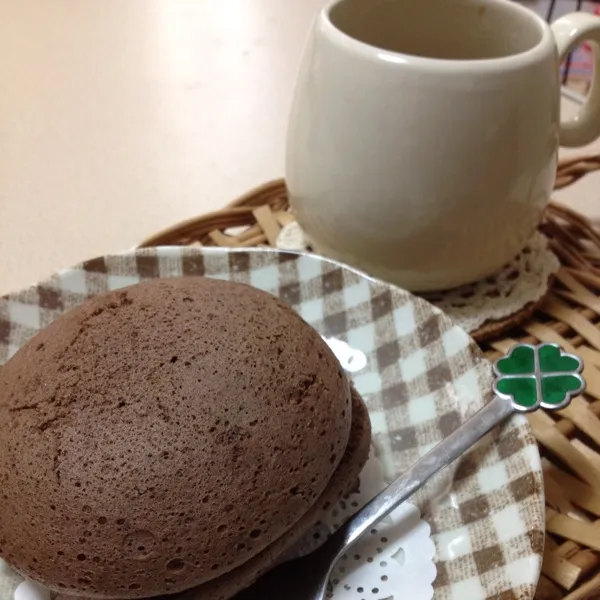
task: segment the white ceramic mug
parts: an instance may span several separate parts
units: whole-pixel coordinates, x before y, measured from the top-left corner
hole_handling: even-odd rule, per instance
[[[306,49],[293,102],[287,142],[286,175],[292,206],[316,250],[411,290],[423,291],[453,287],[491,275],[520,252],[537,226],[554,184],[558,145],[580,146],[600,136],[600,77],[596,78],[585,105],[574,120],[560,123],[559,60],[584,39],[594,48],[595,69],[600,73],[600,18],[579,12],[559,19],[551,26],[529,10],[508,0],[339,0],[325,7],[317,18]]]

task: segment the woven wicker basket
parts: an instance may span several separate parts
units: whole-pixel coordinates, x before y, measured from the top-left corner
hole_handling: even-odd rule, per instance
[[[588,387],[585,398],[579,398],[555,417],[540,411],[529,418],[544,459],[547,514],[547,532],[542,575],[535,600],[600,598],[600,228],[595,228],[586,218],[563,206],[550,204],[541,227],[563,265],[553,284],[550,293],[531,316],[507,333],[480,343],[489,358],[496,358],[517,341],[536,343],[544,341],[557,342],[566,349],[580,354],[586,362],[585,376]],[[141,246],[170,245],[200,245],[236,247],[274,245],[281,227],[293,220],[283,180],[277,180],[255,189],[219,211],[176,225],[146,240]],[[558,167],[556,188],[565,188],[589,173],[600,169],[600,155],[564,161]]]

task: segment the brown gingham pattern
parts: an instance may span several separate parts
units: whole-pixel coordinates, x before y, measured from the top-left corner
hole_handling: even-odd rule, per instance
[[[172,247],[132,251],[126,254],[98,258],[59,273],[44,282],[0,299],[0,365],[7,361],[28,339],[63,313],[94,295],[151,278],[201,275],[237,281],[259,287],[284,299],[327,339],[333,338],[364,354],[366,367],[351,375],[369,407],[375,444],[389,479],[394,477],[450,432],[490,397],[491,369],[469,337],[435,308],[403,291],[318,257],[264,250],[227,250]],[[443,493],[444,477],[429,485],[416,499],[431,528],[437,551],[437,578],[434,584],[436,600],[531,600],[541,565],[544,530],[544,506],[541,469],[536,445],[524,418],[516,418],[464,457],[452,472],[452,486]],[[16,579],[0,569],[0,600],[11,600]]]

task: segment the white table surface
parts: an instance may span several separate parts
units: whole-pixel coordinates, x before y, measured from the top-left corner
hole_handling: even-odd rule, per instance
[[[130,248],[143,238],[178,221],[213,210],[254,186],[283,174],[283,148],[287,116],[301,50],[311,22],[324,0],[0,0],[0,293],[32,283],[60,268],[97,255]],[[600,187],[595,177],[556,196],[595,218],[600,218]],[[564,101],[564,111],[575,110],[574,102]]]

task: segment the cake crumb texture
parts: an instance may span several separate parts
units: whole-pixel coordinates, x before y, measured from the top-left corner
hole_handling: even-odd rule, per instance
[[[181,591],[224,575],[272,544],[301,518],[322,494],[346,450],[351,422],[350,390],[345,374],[324,340],[287,305],[275,297],[245,285],[198,277],[151,280],[94,298],[67,313],[37,335],[0,370],[0,513],[0,554],[18,570],[52,589],[93,598],[134,598]]]

